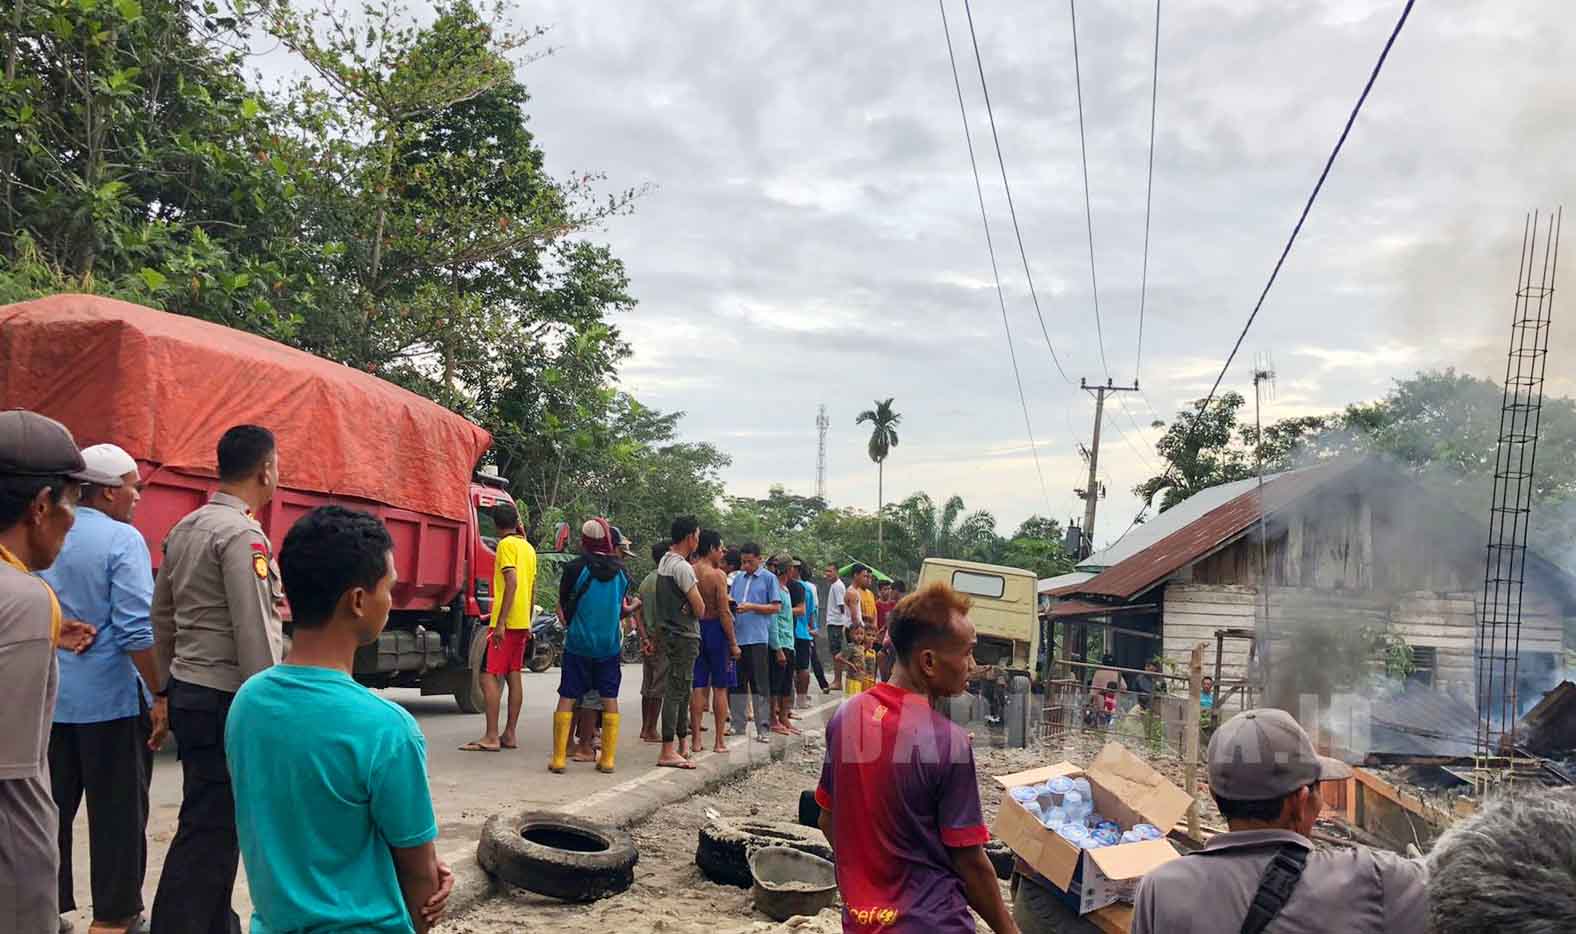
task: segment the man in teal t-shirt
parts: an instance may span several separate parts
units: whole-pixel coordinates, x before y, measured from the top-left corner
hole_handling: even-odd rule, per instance
[[[428,787],[424,739],[409,713],[355,683],[350,674],[357,647],[375,640],[386,624],[395,580],[391,538],[381,522],[369,515],[331,506],[309,512],[288,532],[278,556],[283,586],[293,613],[293,646],[284,662],[246,681],[232,703],[225,731],[225,749],[233,784],[237,830],[254,908],[251,933],[355,931],[420,934],[439,918],[453,884],[452,875],[436,856],[437,827]]]

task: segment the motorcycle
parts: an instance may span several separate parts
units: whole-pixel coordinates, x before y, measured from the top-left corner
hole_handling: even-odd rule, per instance
[[[641,642],[638,631],[631,627],[624,637],[621,647],[621,663],[630,664],[640,663],[643,658]]]
[[[564,649],[565,633],[556,613],[543,613],[533,621],[530,651],[524,666],[533,673],[542,673],[561,663]]]

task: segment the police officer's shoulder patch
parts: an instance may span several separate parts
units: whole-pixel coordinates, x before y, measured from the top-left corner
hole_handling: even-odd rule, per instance
[[[266,580],[269,576],[270,568],[267,556],[261,552],[255,552],[253,555],[253,561],[254,571],[260,580]]]

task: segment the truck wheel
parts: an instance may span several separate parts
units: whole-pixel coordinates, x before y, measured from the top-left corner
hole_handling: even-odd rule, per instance
[[[478,627],[472,635],[468,664],[469,676],[464,680],[463,685],[455,690],[454,697],[461,711],[468,714],[482,713],[485,709],[485,700],[480,681],[485,658],[487,638],[486,630]]]
[[[629,834],[560,812],[526,812],[513,819],[494,814],[483,826],[477,853],[478,864],[504,882],[536,893],[571,902],[590,902],[622,892],[632,886],[638,853]]]

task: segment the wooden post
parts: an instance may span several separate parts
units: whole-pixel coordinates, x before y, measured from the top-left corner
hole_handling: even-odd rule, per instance
[[[1188,836],[1196,842],[1202,842],[1197,801],[1197,768],[1200,757],[1201,698],[1203,670],[1203,653],[1208,643],[1200,642],[1191,649],[1189,664],[1189,696],[1184,728],[1184,778],[1185,790],[1191,800],[1187,813]]]

